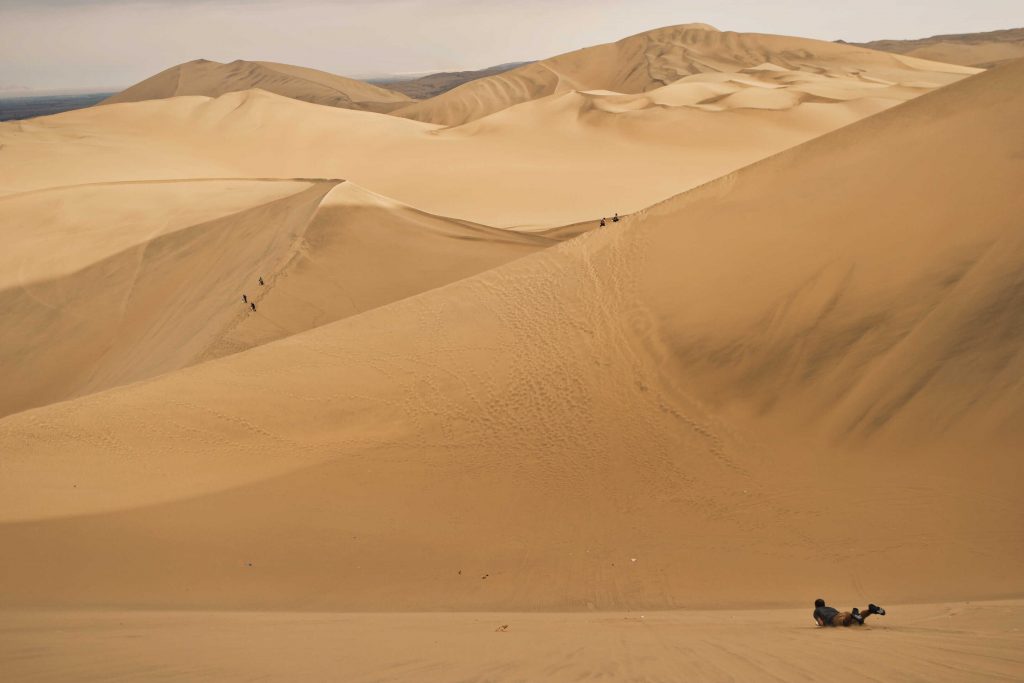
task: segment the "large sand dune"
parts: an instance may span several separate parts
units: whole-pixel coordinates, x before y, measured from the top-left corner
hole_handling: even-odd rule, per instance
[[[540,230],[637,210],[787,148],[927,92],[937,84],[964,77],[969,68],[955,74],[905,69],[899,83],[866,79],[851,62],[843,75],[817,73],[760,63],[750,68],[689,76],[641,94],[618,94],[604,90],[567,90],[513,106],[460,127],[447,128],[396,117],[312,105],[258,90],[229,93],[216,98],[188,97],[104,106],[28,121],[0,125],[0,193],[13,193],[71,184],[189,178],[341,178],[424,211],[498,227]]]
[[[853,46],[785,36],[724,32],[703,24],[688,24],[649,31],[612,43],[595,46],[521,66],[505,73],[473,81],[434,98],[392,111],[395,115],[447,126],[461,125],[522,102],[571,91],[603,90],[627,94],[645,93],[689,77],[710,78],[768,64],[784,71],[816,74],[870,87],[878,85],[915,85],[923,88],[944,85],[973,71],[951,65],[900,57]]]
[[[422,213],[339,181],[223,181],[209,180],[99,184],[40,191],[0,199],[7,221],[0,236],[7,249],[0,256],[0,304],[5,324],[0,333],[0,371],[7,379],[0,390],[0,415],[142,379],[299,332],[475,274],[554,243],[546,238],[493,229]],[[258,307],[254,313],[240,300],[243,292]]]
[[[1021,593],[1023,509],[1018,491],[1022,416],[1022,266],[1024,63],[985,73],[865,120],[663,203],[615,225],[455,283],[256,348],[143,382],[8,416],[0,422],[3,476],[0,480],[0,600],[7,605],[393,610],[450,609],[565,610],[792,604],[825,594],[839,603],[971,599]]]
[[[227,93],[258,88],[287,97],[318,104],[349,109],[384,112],[404,105],[412,101],[406,95],[367,83],[304,67],[270,62],[258,62],[238,60],[227,64],[201,59],[172,67],[104,100],[103,104],[170,98],[175,96],[198,95],[214,97]]]

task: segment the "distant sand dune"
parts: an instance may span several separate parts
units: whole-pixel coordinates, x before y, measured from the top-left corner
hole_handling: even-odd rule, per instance
[[[4,474],[0,481],[0,599],[5,605],[327,610],[566,610],[796,605],[823,594],[841,603],[985,598],[1022,592],[1020,445],[1024,436],[1022,263],[1024,63],[973,77],[770,158],[615,224],[473,277],[240,353],[139,383],[8,416],[0,422]]]
[[[214,97],[227,93],[258,88],[284,96],[317,104],[359,110],[384,112],[413,101],[406,95],[367,83],[308,68],[278,63],[237,60],[227,64],[200,59],[172,67],[123,91],[104,100],[103,104],[159,99],[188,95],[198,95]]]
[[[797,144],[910,99],[970,72],[951,73],[905,68],[896,56],[833,46],[839,53],[829,75],[754,60],[751,68],[695,74],[640,93],[566,89],[535,99],[529,99],[453,129],[391,116],[316,106],[257,90],[229,93],[216,98],[184,97],[101,107],[0,127],[0,194],[81,183],[192,177],[345,178],[365,188],[427,212],[498,227],[537,231],[634,211]],[[850,52],[884,62],[869,79],[852,64],[840,71],[840,57]]]
[[[857,47],[807,39],[747,33],[722,32],[704,24],[688,24],[649,31],[612,43],[587,48],[525,65],[497,75],[473,81],[429,100],[415,103],[393,111],[395,115],[447,126],[457,126],[483,117],[519,103],[573,90],[601,90],[632,94],[639,94],[666,86],[688,77],[735,72],[765,64],[787,71],[807,73],[850,80],[878,77],[897,85],[911,80],[936,86],[950,83],[974,71],[963,67],[920,60],[912,64],[890,55]]]

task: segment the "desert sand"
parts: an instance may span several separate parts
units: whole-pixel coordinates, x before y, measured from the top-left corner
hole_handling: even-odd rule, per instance
[[[778,610],[544,614],[532,613],[324,614],[320,613],[98,612],[19,613],[7,615],[0,632],[0,658],[12,680],[43,681],[163,680],[168,681],[296,680],[365,682],[550,681],[610,680],[673,683],[680,681],[900,681],[928,683],[1019,680],[1024,664],[1024,607],[1019,600],[891,607],[888,619],[857,630],[816,630],[805,609]]]
[[[1,227],[0,238],[9,248],[0,258],[0,303],[7,324],[0,336],[0,362],[8,379],[0,389],[0,416],[157,375],[319,326],[475,274],[555,243],[549,238],[494,229],[423,213],[341,181],[181,181],[96,184],[30,192],[0,199],[2,210],[22,218]],[[251,312],[242,295],[259,307]]]
[[[499,75],[472,81],[440,96],[395,110],[395,115],[448,126],[460,125],[522,102],[573,91],[603,90],[626,94],[639,94],[690,78],[690,82],[731,80],[741,85],[760,86],[742,75],[745,70],[769,65],[773,70],[797,72],[796,81],[808,72],[835,79],[844,85],[866,87],[911,83],[924,88],[947,84],[967,73],[961,67],[882,53],[854,46],[800,38],[749,33],[723,32],[705,24],[684,24],[642,33],[612,43],[595,46],[524,65]]]
[[[540,62],[471,83],[414,106],[447,108],[452,100],[476,102],[477,88],[491,93],[481,100],[493,115],[459,127],[448,121],[432,123],[309,104],[259,90],[112,105],[0,126],[0,194],[91,182],[195,178],[341,178],[421,210],[495,227],[541,230],[637,210],[822,134],[962,78],[978,70],[801,39],[728,33],[689,27],[675,27],[552,59],[556,63],[588,64],[589,81],[577,75],[556,89],[531,90],[519,99],[493,95],[524,69],[548,68]],[[600,79],[594,74],[616,69],[643,70],[652,61],[664,72],[659,81]],[[706,55],[721,51],[726,56],[699,72],[689,41],[707,41]],[[785,57],[798,50],[807,64]]]
[[[387,111],[410,103],[410,98],[403,94],[360,81],[304,67],[270,62],[254,62],[239,60],[227,64],[201,59],[172,67],[104,100],[103,104],[159,99],[188,95],[214,96],[257,88],[295,99],[329,106],[368,111]]]
[[[19,680],[130,678],[416,680],[802,680],[911,680],[1019,680],[1024,510],[1019,494],[1024,438],[1024,194],[1024,61],[982,72],[840,46],[814,54],[805,40],[721,33],[688,25],[615,46],[673,46],[715,68],[666,71],[659,85],[605,75],[564,90],[541,91],[455,125],[316,105],[259,90],[118,104],[0,127],[0,273],[4,321],[0,360],[14,387],[1,393],[0,442],[0,662]],[[862,629],[815,631],[809,606],[819,595],[842,608],[876,601],[891,610]],[[602,47],[577,73],[603,73],[618,60]],[[631,214],[599,230],[595,219],[622,207]],[[255,294],[256,312],[244,308],[241,293]]]

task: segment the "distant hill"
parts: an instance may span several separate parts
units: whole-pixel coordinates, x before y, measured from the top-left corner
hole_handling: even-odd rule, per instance
[[[371,84],[308,68],[278,63],[237,60],[227,64],[201,59],[175,66],[141,82],[101,102],[105,104],[167,98],[185,95],[198,95],[216,97],[227,93],[257,88],[302,101],[348,109],[385,112],[409,103],[410,99],[406,95]]]
[[[939,35],[921,39],[909,40],[882,40],[852,44],[877,50],[902,54],[919,58],[982,68],[988,68],[1020,58],[1024,58],[1024,27],[1002,30],[964,34]]]
[[[395,78],[368,79],[367,82],[385,87],[390,90],[402,93],[414,99],[421,100],[430,98],[444,93],[467,82],[499,74],[533,62],[513,62],[477,70],[450,72],[440,72],[420,77],[407,79]]]

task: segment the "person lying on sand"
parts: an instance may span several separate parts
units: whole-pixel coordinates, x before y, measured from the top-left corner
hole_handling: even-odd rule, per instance
[[[873,614],[886,615],[884,609],[872,603],[868,605],[866,613],[862,613],[858,608],[854,607],[851,612],[840,612],[834,608],[827,606],[824,600],[820,598],[815,601],[814,619],[818,626],[841,626],[862,625],[867,618]]]

